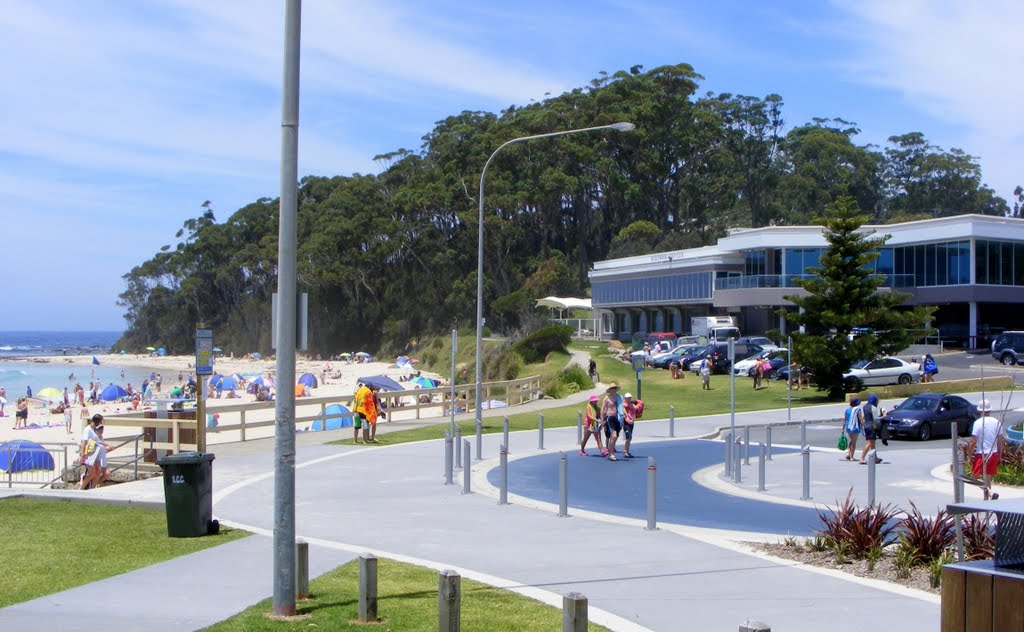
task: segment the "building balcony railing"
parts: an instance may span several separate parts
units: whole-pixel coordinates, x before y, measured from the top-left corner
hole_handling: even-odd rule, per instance
[[[792,275],[748,275],[725,277],[715,279],[715,290],[728,290],[762,288],[793,288],[800,287],[796,281],[811,278],[815,275]],[[916,286],[914,275],[910,274],[888,274],[886,275],[876,275],[884,278],[883,287],[898,288],[907,288]]]

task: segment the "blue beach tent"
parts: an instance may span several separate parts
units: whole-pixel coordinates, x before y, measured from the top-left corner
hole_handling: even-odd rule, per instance
[[[38,470],[51,471],[55,470],[55,464],[51,454],[40,444],[26,440],[15,440],[0,445],[0,471],[7,473],[14,473]]]
[[[326,430],[330,430],[351,427],[352,425],[352,420],[350,412],[345,406],[338,404],[332,404],[326,407]],[[325,429],[324,419],[316,419],[310,427],[310,431],[321,431]]]
[[[118,385],[111,384],[104,388],[100,394],[100,399],[104,401],[115,401],[127,396],[128,394],[124,388]]]
[[[305,373],[298,378],[298,383],[309,387],[310,388],[318,388],[318,381],[316,377],[311,373]]]

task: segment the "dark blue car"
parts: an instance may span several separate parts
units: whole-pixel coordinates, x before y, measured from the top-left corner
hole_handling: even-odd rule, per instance
[[[921,440],[927,440],[935,436],[943,436],[950,437],[954,429],[962,437],[970,433],[972,424],[980,415],[975,405],[959,396],[945,394],[923,393],[909,398],[895,407],[881,419],[887,425],[890,436],[915,438]]]

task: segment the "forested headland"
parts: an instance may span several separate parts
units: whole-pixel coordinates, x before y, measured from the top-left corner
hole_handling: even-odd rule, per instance
[[[438,122],[417,151],[402,149],[376,157],[380,174],[305,178],[300,182],[298,216],[298,284],[309,296],[310,352],[324,355],[364,348],[400,350],[419,336],[473,326],[476,292],[478,181],[486,159],[500,144],[515,137],[624,121],[636,123],[636,131],[581,134],[514,145],[503,151],[488,170],[485,221],[485,318],[492,331],[515,327],[537,298],[548,295],[588,296],[587,270],[601,259],[712,244],[730,228],[808,223],[841,194],[849,194],[874,223],[971,213],[1004,215],[1018,212],[984,183],[977,159],[961,150],[936,147],[917,131],[891,137],[884,147],[858,143],[859,128],[839,117],[787,122],[781,95],[758,97],[701,92],[702,77],[686,64],[645,70],[641,67],[599,76],[588,85],[525,107],[513,106],[499,113],[463,111]],[[115,348],[137,351],[155,343],[177,354],[193,350],[195,322],[215,328],[218,346],[237,353],[270,351],[270,296],[276,289],[278,199],[260,198],[219,222],[209,201],[174,236],[176,241],[124,275],[126,287],[118,303],[124,307],[128,328]]]

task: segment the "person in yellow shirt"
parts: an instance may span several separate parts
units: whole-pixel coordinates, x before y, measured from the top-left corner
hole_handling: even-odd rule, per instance
[[[354,439],[354,443],[360,443],[359,438],[361,428],[363,432],[364,441],[369,440],[369,420],[371,413],[376,419],[376,408],[371,390],[366,384],[360,384],[354,396],[353,417]]]

